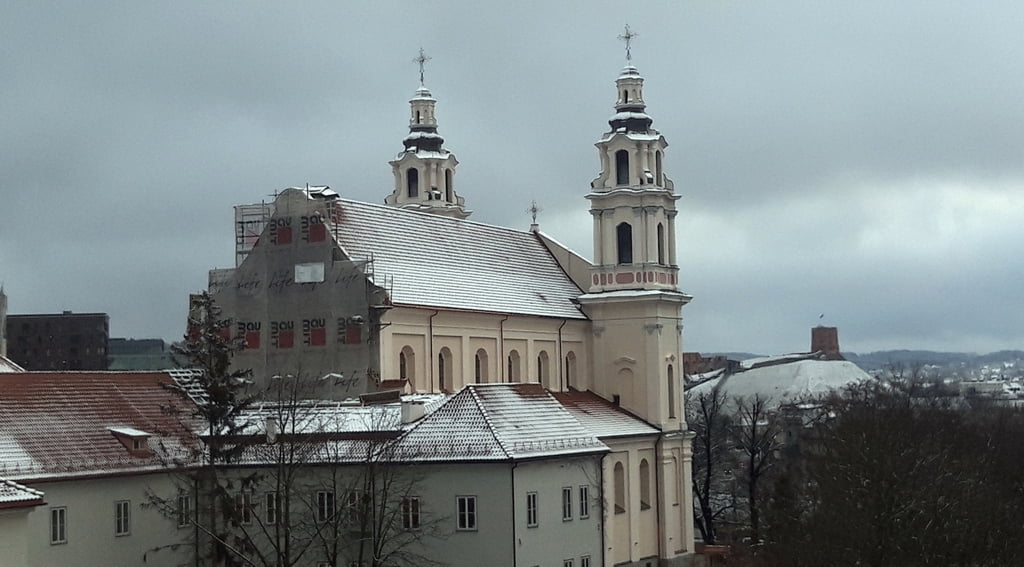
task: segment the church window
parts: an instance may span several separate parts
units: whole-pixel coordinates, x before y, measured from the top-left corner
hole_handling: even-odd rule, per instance
[[[418,170],[415,168],[411,168],[407,170],[407,196],[410,198],[414,198],[418,196],[419,183],[418,176]]]
[[[667,376],[668,384],[667,382],[668,402],[668,415],[670,419],[676,417],[676,387],[673,367],[670,363],[667,367]]]
[[[487,355],[485,349],[480,349],[476,352],[475,359],[475,379],[476,383],[484,383],[487,381],[488,361]]]
[[[565,386],[576,386],[576,356],[574,352],[570,351],[565,357],[564,366],[565,382]]]
[[[415,120],[416,124],[421,124],[421,112],[418,110],[417,109],[415,116]]]
[[[662,151],[657,151],[655,155],[656,168],[655,175],[655,183],[660,186],[663,185],[662,174]]]
[[[441,349],[438,355],[438,389],[443,392],[449,390],[451,386],[452,376],[452,352],[446,347]]]
[[[660,265],[666,265],[665,256],[665,231],[663,223],[658,223],[657,228],[657,252],[658,256],[657,260]]]
[[[625,503],[625,477],[624,468],[621,462],[617,462],[614,467],[613,471],[614,487],[614,513],[618,514],[626,512]]]
[[[549,358],[546,351],[541,351],[537,359],[537,381],[549,389],[551,387],[550,383],[549,368]]]
[[[511,350],[508,356],[507,363],[507,381],[512,382],[516,382],[520,381],[520,356],[517,350]]]
[[[625,88],[622,92],[622,103],[627,103],[628,101],[628,92]]]
[[[639,470],[640,484],[640,500],[641,510],[645,510],[650,509],[651,495],[651,486],[650,467],[647,459],[641,459]]]
[[[415,355],[413,349],[409,346],[404,346],[399,354],[399,375],[400,379],[408,381],[411,388],[415,378]]]
[[[452,171],[451,169],[445,169],[445,186],[449,201],[452,201],[453,186]]]
[[[615,154],[616,170],[616,181],[617,185],[629,185],[629,156],[628,151],[623,149],[618,151]]]
[[[623,222],[616,226],[617,254],[617,264],[631,264],[633,260],[633,256],[632,249],[633,245],[632,240],[632,227],[628,222]]]

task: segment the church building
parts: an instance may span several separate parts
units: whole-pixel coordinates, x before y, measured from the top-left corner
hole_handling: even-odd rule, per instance
[[[271,202],[236,207],[236,267],[210,271],[209,291],[248,347],[234,358],[237,367],[253,369],[257,383],[288,374],[307,378],[317,398],[346,399],[367,392],[398,389],[408,393],[457,393],[468,385],[524,383],[541,384],[585,429],[610,449],[600,462],[600,484],[604,502],[602,532],[603,557],[593,564],[657,566],[689,564],[693,551],[690,438],[682,409],[682,307],[692,299],[680,290],[676,248],[676,193],[665,171],[667,143],[646,112],[643,77],[629,59],[614,82],[614,109],[606,132],[596,141],[598,175],[582,192],[593,218],[593,255],[590,261],[534,227],[526,231],[473,222],[466,201],[473,191],[458,185],[458,161],[439,133],[436,99],[423,83],[421,51],[420,85],[410,101],[409,133],[400,152],[390,161],[395,185],[381,205],[347,200],[327,187],[288,188]]]

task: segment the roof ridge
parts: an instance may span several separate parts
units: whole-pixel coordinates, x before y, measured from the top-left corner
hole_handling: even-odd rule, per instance
[[[532,231],[525,229],[517,229],[505,226],[473,220],[449,217],[426,211],[411,209],[407,209],[390,205],[342,198],[340,201],[344,204],[354,204],[362,206],[367,206],[401,214],[410,214],[419,215],[432,220],[439,220],[440,222],[461,223],[496,229],[523,235],[531,235]]]
[[[465,388],[472,393],[472,399],[476,405],[487,425],[488,430],[507,458],[514,458],[513,453],[507,445],[506,441],[498,435],[490,415],[485,408],[475,389],[475,384],[470,384]]]

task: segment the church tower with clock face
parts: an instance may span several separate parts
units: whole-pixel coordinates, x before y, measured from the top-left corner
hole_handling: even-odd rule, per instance
[[[429,59],[422,50],[414,61],[420,65],[420,85],[410,102],[409,134],[403,139],[404,150],[393,160],[389,162],[394,172],[394,190],[384,201],[388,205],[462,219],[466,218],[472,213],[465,208],[465,200],[456,193],[455,173],[458,162],[454,154],[443,147],[444,140],[438,133],[438,126],[435,112],[436,100],[424,84],[424,65]]]

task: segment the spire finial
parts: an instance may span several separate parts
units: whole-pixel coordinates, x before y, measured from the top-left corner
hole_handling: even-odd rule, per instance
[[[419,73],[421,86],[424,86],[424,69],[425,63],[432,58],[426,55],[422,46],[419,50],[419,54],[418,57],[414,58],[413,62],[418,64],[419,68]]]
[[[631,61],[631,41],[640,35],[632,31],[627,23],[624,28],[624,33],[617,38],[625,42],[626,57],[628,63]]]
[[[536,201],[532,199],[531,206],[525,211],[531,214],[532,223],[530,228],[531,232],[536,232],[539,230],[539,226],[537,223],[537,218],[538,214],[544,210],[539,207]]]

